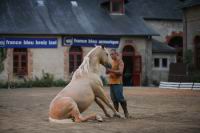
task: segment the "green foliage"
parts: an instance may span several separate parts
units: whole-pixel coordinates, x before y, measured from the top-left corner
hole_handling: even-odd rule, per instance
[[[194,71],[190,73],[190,77],[192,82],[196,82],[200,83],[200,70],[194,70]]]
[[[37,87],[51,87],[53,84],[54,80],[54,76],[53,75],[48,73],[42,72],[42,78],[40,79],[37,77],[35,77],[35,80],[31,81],[32,85],[32,86]]]
[[[185,52],[184,59],[184,63],[187,65],[188,69],[188,75],[191,82],[200,82],[200,70],[197,70],[194,65],[193,62],[193,51],[191,50],[186,50]]]
[[[159,81],[155,80],[154,81],[153,79],[152,84],[157,87],[159,86]]]
[[[4,88],[8,88],[8,83],[6,82],[0,82],[0,89]]]
[[[148,86],[149,85],[148,81],[148,77],[146,75],[142,83],[142,86]]]
[[[56,79],[53,83],[53,86],[58,87],[60,87],[65,86],[69,83],[61,79],[57,80]]]
[[[5,60],[6,56],[6,49],[0,48],[0,73],[4,70],[4,66],[3,61]]]
[[[36,78],[32,80],[28,80],[24,79],[24,81],[11,82],[10,85],[11,88],[24,88],[39,87],[63,87],[67,85],[69,83],[61,79],[57,80],[54,80],[54,76],[52,74],[46,73],[43,72],[43,76],[41,78],[35,77]],[[0,82],[0,88],[8,88],[8,83],[6,82]]]
[[[186,50],[184,56],[184,60],[183,60],[185,64],[189,65],[193,65],[192,64],[193,53],[192,50]]]
[[[183,62],[187,65],[187,68],[188,72],[194,69],[193,66],[194,68],[193,59],[193,54],[192,50],[186,50],[183,58]]]
[[[108,82],[106,78],[107,77],[101,76],[100,77],[104,86],[107,86],[108,84]]]

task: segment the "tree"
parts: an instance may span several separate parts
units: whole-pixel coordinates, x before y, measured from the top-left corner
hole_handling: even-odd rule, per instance
[[[0,48],[0,73],[4,70],[4,66],[3,61],[5,60],[6,56],[6,49],[2,48]]]
[[[188,71],[190,71],[193,67],[193,51],[188,49],[188,50],[185,51],[183,62],[184,60],[184,62],[187,66]]]

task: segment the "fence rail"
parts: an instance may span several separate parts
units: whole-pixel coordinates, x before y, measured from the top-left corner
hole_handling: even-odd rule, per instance
[[[164,88],[168,89],[166,88],[173,89],[187,89],[196,90],[200,90],[200,83],[188,82],[160,82],[159,88]]]

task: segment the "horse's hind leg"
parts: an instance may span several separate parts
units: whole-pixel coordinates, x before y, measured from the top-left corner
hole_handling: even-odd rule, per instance
[[[76,122],[83,122],[89,120],[94,120],[98,118],[95,114],[90,115],[86,116],[82,116],[80,113],[80,112],[76,103],[72,98],[68,97],[63,97],[59,98],[53,102],[51,103],[50,108],[50,113],[49,111],[50,118],[56,119],[59,120],[70,118],[74,120]],[[98,119],[100,120],[102,119]]]
[[[90,120],[95,120],[102,121],[102,118],[99,116],[95,114],[91,114],[86,116],[83,116],[81,115],[77,105],[74,100],[73,102],[73,109],[72,109],[70,113],[69,111],[69,115],[73,118],[75,122],[84,122]]]

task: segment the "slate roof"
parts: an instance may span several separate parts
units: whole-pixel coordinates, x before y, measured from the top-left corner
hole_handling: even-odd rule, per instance
[[[169,45],[154,39],[152,41],[152,52],[155,53],[174,53],[175,54],[176,53],[176,49],[172,47],[169,46]]]
[[[200,0],[184,0],[183,3],[182,8],[186,8],[198,5],[200,5]]]
[[[126,4],[126,15],[110,15],[109,12],[104,9],[100,6],[103,1],[105,2],[105,0],[76,0],[79,6],[72,6],[71,0],[44,0],[44,6],[40,6],[37,4],[37,0],[0,0],[0,34],[52,34],[85,35],[106,35],[133,36],[138,36],[159,35],[153,30],[145,23],[143,18],[167,18],[174,19],[178,18],[180,14],[176,13],[176,10],[170,11],[169,6],[175,4],[171,1],[179,1],[177,0],[168,0],[172,4],[165,5],[161,2],[167,1],[165,0],[127,0],[130,2]],[[174,9],[174,7],[171,8]]]
[[[180,0],[129,0],[129,2],[126,6],[129,12],[132,14],[139,16],[141,16],[146,19],[151,19],[176,20],[182,20],[182,15],[183,17],[182,10],[179,8],[182,3]]]

